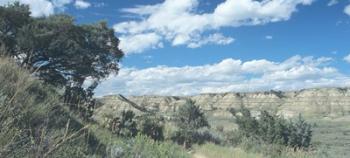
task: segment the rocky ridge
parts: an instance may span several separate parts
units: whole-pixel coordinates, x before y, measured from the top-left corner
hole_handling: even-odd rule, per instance
[[[345,116],[350,114],[350,88],[319,88],[315,89],[309,89],[297,91],[284,92],[278,91],[257,92],[247,93],[229,93],[207,94],[203,94],[192,96],[134,96],[124,97],[120,95],[106,96],[98,100],[102,103],[96,110],[94,117],[96,119],[100,119],[105,116],[117,115],[121,110],[132,110],[137,113],[144,112],[154,112],[164,114],[170,114],[174,112],[189,99],[193,100],[199,106],[210,115],[218,117],[226,117],[230,115],[226,110],[230,108],[237,108],[241,106],[247,107],[253,110],[264,109],[276,111],[286,117],[292,117],[297,115],[300,113],[307,116],[338,117]]]

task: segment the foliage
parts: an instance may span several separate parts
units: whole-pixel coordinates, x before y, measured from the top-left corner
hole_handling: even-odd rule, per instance
[[[295,122],[286,120],[280,116],[275,114],[271,114],[266,111],[261,111],[258,118],[252,116],[249,110],[243,107],[237,111],[234,108],[229,111],[235,116],[235,121],[238,126],[238,131],[240,135],[257,141],[261,141],[267,144],[274,144],[288,146],[296,149],[303,148],[305,149],[310,147],[310,145],[312,134],[311,125],[305,122],[305,121],[300,114],[299,118]]]
[[[4,55],[13,58],[21,66],[27,69],[36,76],[47,83],[59,87],[65,87],[64,101],[74,109],[79,111],[84,118],[90,118],[94,106],[93,91],[97,86],[100,80],[113,73],[118,73],[118,63],[123,56],[123,52],[118,48],[119,44],[119,40],[115,35],[113,29],[110,29],[105,22],[94,24],[76,25],[72,17],[68,15],[55,15],[47,17],[37,18],[30,17],[29,7],[18,3],[15,3],[4,7],[0,7],[0,47]],[[91,85],[85,85],[87,81],[91,81]]]
[[[197,144],[211,143],[216,144],[222,144],[223,140],[223,138],[221,134],[211,129],[205,128],[201,129],[199,129],[194,136]]]
[[[293,147],[302,148],[307,148],[311,145],[312,133],[311,125],[306,122],[302,117],[300,114],[298,118],[295,122],[290,122],[289,125],[288,130],[289,128],[289,132],[288,134],[290,135],[288,141],[288,145]]]
[[[9,45],[5,42],[1,43],[7,48],[11,48],[10,56],[15,58],[23,66],[30,69],[46,82],[56,85],[64,86],[71,85],[80,87],[87,78],[98,79],[105,77],[111,73],[118,71],[117,62],[122,58],[123,54],[118,47],[120,41],[116,38],[112,29],[108,28],[106,22],[101,22],[96,24],[86,25],[76,25],[72,17],[65,15],[57,15],[40,18],[33,18],[29,17],[28,7],[24,5],[15,4],[8,7],[0,7],[2,28],[1,33],[1,41],[6,41],[7,33],[11,34],[13,44]],[[14,16],[7,16],[10,14],[14,14]]]
[[[209,127],[208,121],[207,120],[203,112],[201,111],[199,106],[196,106],[194,102],[190,100],[188,100],[185,105],[181,106],[178,111],[176,115],[176,125],[179,129],[174,135],[172,139],[177,142],[183,144],[184,147],[189,147],[194,143],[200,141],[198,134],[198,130],[201,128],[205,127]]]
[[[188,158],[190,157],[184,149],[183,149],[179,146],[170,142],[163,142],[155,141],[152,139],[146,136],[140,135],[135,136],[137,137],[127,140],[123,140],[123,141],[112,144],[108,149],[107,147],[107,153],[108,157],[112,157],[139,158]]]
[[[92,135],[87,133],[87,128],[70,115],[63,107],[59,105],[59,98],[53,87],[45,85],[41,82],[34,79],[25,71],[19,68],[15,64],[4,59],[0,59],[0,130],[0,157],[59,157],[63,155],[66,157],[80,157],[88,155],[93,155],[92,151],[101,154],[100,152],[103,147]],[[71,148],[75,146],[78,148]]]
[[[144,116],[140,118],[138,122],[139,127],[138,128],[140,133],[153,139],[154,140],[159,141],[163,141],[164,139],[164,128],[163,121],[161,118],[148,116]]]
[[[16,39],[16,35],[21,27],[32,21],[31,20],[30,15],[29,6],[20,4],[21,3],[16,2],[16,3],[9,5],[5,7],[4,6],[0,6],[0,46],[0,56],[14,54],[15,52]]]
[[[135,119],[135,115],[133,111],[127,110],[129,111],[122,111],[120,116],[115,117],[111,122],[110,128],[113,133],[118,135],[119,136],[128,137],[132,137],[136,136],[138,131],[137,129],[137,125]]]

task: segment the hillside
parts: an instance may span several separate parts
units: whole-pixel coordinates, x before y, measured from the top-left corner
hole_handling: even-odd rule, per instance
[[[244,106],[253,110],[264,109],[275,111],[287,117],[292,117],[298,115],[300,113],[306,116],[329,117],[341,117],[350,113],[350,88],[319,88],[317,89],[309,89],[297,91],[284,92],[276,91],[263,92],[243,93],[204,94],[193,96],[184,97],[172,96],[132,96],[124,98],[119,95],[111,96],[106,96],[100,99],[102,106],[96,109],[95,118],[99,118],[103,114],[109,113],[110,114],[116,113],[121,110],[131,109],[138,112],[140,108],[136,108],[130,104],[130,102],[149,111],[153,111],[165,114],[170,114],[175,111],[184,104],[187,99],[191,99],[204,110],[213,116],[222,117],[226,117],[230,116],[226,109]]]

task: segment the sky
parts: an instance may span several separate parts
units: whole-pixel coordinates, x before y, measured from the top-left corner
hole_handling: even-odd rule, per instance
[[[204,93],[244,92],[278,90],[288,91],[308,88],[329,87],[350,87],[350,0],[344,0],[146,0],[18,0],[30,6],[33,17],[49,16],[55,14],[66,13],[74,16],[78,24],[86,24],[105,20],[114,31],[117,37],[121,40],[120,47],[126,55],[120,64],[121,69],[118,75],[112,75],[104,80],[96,90],[96,95],[101,96],[114,94],[133,95],[194,95]],[[5,5],[16,0],[0,0],[0,5]]]

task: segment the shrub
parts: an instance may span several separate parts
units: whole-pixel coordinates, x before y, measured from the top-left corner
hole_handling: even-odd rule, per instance
[[[288,138],[288,142],[290,146],[297,148],[307,148],[311,145],[310,144],[312,137],[312,132],[311,125],[306,122],[302,117],[300,114],[298,118],[295,122],[291,122],[288,127],[289,136]]]
[[[258,119],[253,117],[248,109],[242,107],[242,108],[238,110],[232,109],[230,111],[235,117],[235,121],[238,126],[238,133],[242,136],[256,141],[260,141],[265,144],[272,144],[288,146],[297,149],[303,148],[304,149],[308,148],[310,145],[312,134],[311,125],[305,122],[305,121],[300,115],[297,121],[294,122],[290,120],[290,122],[282,117],[275,114],[271,114],[266,111],[261,111]]]
[[[123,111],[121,112],[121,116],[116,117],[110,122],[110,126],[109,126],[112,133],[119,135],[117,136],[129,137],[133,137],[137,135],[137,125],[135,119],[135,114],[133,111],[127,110],[129,111]]]
[[[150,138],[146,136],[141,135],[137,135],[137,136],[131,139],[125,140],[118,142],[116,142],[109,147],[108,146],[107,152],[107,156],[110,157],[115,157],[136,158],[188,158],[190,157],[188,153],[183,149],[179,146],[170,142],[163,142],[155,141]]]
[[[160,141],[164,140],[164,136],[163,132],[164,130],[164,126],[162,123],[162,119],[160,118],[148,116],[144,116],[140,118],[138,125],[139,132],[143,135],[147,136],[153,139],[153,140]]]
[[[216,144],[220,144],[224,141],[223,140],[222,136],[218,133],[212,130],[207,128],[202,128],[204,129],[201,129],[196,132],[194,136],[196,141],[195,142],[195,143],[200,144],[211,143]]]
[[[176,114],[176,124],[179,129],[180,130],[176,131],[172,139],[176,142],[180,143],[181,144],[186,148],[190,147],[193,143],[200,141],[198,135],[198,129],[205,127],[209,127],[209,126],[208,122],[204,114],[200,109],[198,105],[197,107],[194,102],[190,100],[186,102],[186,104],[179,108],[178,112]]]

